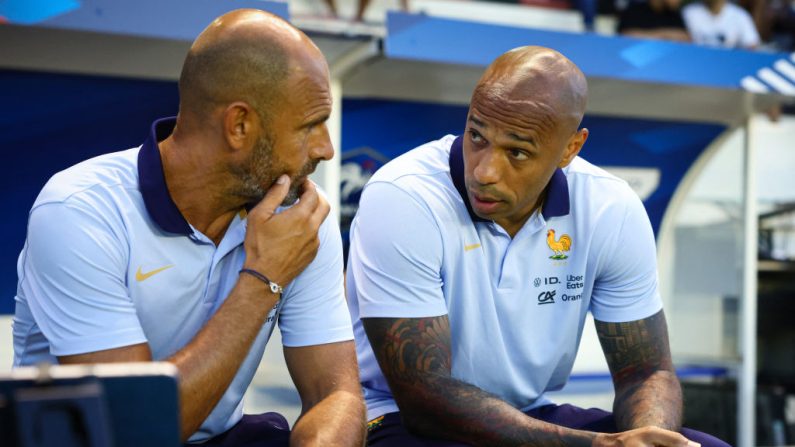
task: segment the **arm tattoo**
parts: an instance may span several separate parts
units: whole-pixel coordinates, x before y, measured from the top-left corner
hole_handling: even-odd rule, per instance
[[[614,410],[618,429],[628,429],[646,425],[654,425],[669,429],[678,429],[681,422],[681,390],[672,365],[665,317],[662,310],[649,318],[630,322],[616,323],[596,322],[596,330],[610,369],[616,391]]]
[[[642,379],[658,369],[671,369],[667,332],[664,315],[662,311],[646,319],[623,323],[614,323],[596,322],[596,328],[601,344],[611,370],[616,380],[621,382]]]
[[[411,319],[374,319],[366,325],[368,335],[372,339],[378,339],[373,345],[374,349],[378,346],[378,358],[383,360],[379,362],[389,369],[384,373],[395,379],[405,383],[416,383],[421,379],[422,375],[427,373],[440,374],[449,376],[451,371],[451,344],[449,322],[446,316],[433,318]],[[377,333],[383,336],[374,335]]]
[[[408,430],[421,436],[461,441],[478,446],[534,446],[591,445],[593,433],[575,431],[531,419],[507,403],[477,387],[453,378],[451,374],[451,340],[448,316],[426,318],[364,318],[362,322],[381,369],[400,408],[403,421]]]

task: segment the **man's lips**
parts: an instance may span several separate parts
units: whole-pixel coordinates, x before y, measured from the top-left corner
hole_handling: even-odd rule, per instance
[[[501,202],[501,200],[497,198],[484,194],[477,193],[470,190],[470,194],[473,199],[479,202],[488,203]]]
[[[481,194],[470,191],[471,203],[474,210],[480,214],[490,214],[496,211],[502,202],[502,201],[492,196],[486,195]]]

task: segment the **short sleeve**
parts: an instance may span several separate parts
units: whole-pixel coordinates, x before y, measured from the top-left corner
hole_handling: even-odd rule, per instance
[[[357,301],[361,318],[379,317],[412,318],[440,316],[448,313],[442,289],[441,267],[443,256],[443,246],[439,229],[429,209],[410,194],[389,183],[377,182],[367,186],[362,196],[359,209],[351,230],[351,244],[349,260],[350,275],[355,279],[355,289],[352,294]]]
[[[345,301],[343,282],[343,267],[341,237],[339,228],[330,214],[319,228],[320,245],[316,257],[307,267],[286,289],[279,318],[279,325],[284,346],[297,347],[331,343],[353,339],[351,319]]]
[[[699,36],[698,31],[697,18],[698,12],[696,9],[696,3],[691,3],[683,8],[681,13],[683,21],[687,30],[690,34],[695,44],[702,44],[701,39],[696,36]]]
[[[747,49],[757,47],[760,43],[760,37],[752,18],[749,14],[746,13],[741,15],[740,20],[741,18],[741,47]],[[745,12],[744,10],[740,12]]]
[[[601,228],[600,231],[609,232],[609,240],[605,246],[606,252],[602,254],[591,298],[591,312],[596,320],[608,322],[624,322],[646,318],[658,312],[662,307],[662,302],[659,294],[654,235],[646,212],[639,198],[628,187],[621,200],[627,205],[620,225],[609,228]]]
[[[120,223],[114,224],[112,216],[102,215],[102,210],[82,202],[70,201],[39,205],[31,211],[29,218],[26,256],[23,262],[23,276],[20,280],[22,292],[26,297],[35,321],[48,341],[51,354],[57,356],[81,354],[147,342],[126,286],[127,256],[126,242],[120,234]]]

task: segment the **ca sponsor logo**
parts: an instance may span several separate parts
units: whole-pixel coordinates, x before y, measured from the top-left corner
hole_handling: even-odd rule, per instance
[[[556,294],[556,291],[552,290],[553,291],[542,291],[538,296],[538,303],[539,305],[546,304],[552,304],[555,302],[554,298]]]

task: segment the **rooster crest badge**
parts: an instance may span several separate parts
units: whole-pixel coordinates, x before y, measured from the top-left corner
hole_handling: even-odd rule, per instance
[[[569,257],[563,252],[570,252],[572,243],[571,237],[567,234],[563,234],[556,241],[555,230],[549,229],[547,235],[547,246],[553,251],[554,255],[549,257],[550,259],[559,260],[567,259]]]

